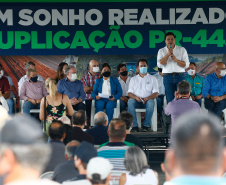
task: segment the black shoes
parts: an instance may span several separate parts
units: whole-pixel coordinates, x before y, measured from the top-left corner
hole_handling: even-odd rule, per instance
[[[151,130],[151,128],[149,127],[143,126],[142,128],[142,132],[150,132]]]
[[[139,128],[137,127],[133,127],[131,130],[131,132],[139,132]]]

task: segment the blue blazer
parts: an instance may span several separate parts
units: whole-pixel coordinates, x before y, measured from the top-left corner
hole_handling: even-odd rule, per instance
[[[112,95],[114,95],[115,100],[121,99],[120,98],[122,95],[122,90],[121,85],[118,80],[117,78],[110,77],[111,94]],[[92,94],[93,99],[96,100],[96,95],[97,97],[98,93],[102,93],[103,78],[99,78],[101,79],[97,79],[94,86]]]

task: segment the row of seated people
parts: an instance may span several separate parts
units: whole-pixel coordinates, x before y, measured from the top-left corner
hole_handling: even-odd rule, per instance
[[[157,98],[157,107],[159,115],[162,115],[163,98],[164,94],[163,75],[160,68],[158,74],[154,75],[149,75],[147,72],[148,67],[146,59],[140,59],[137,63],[138,74],[132,78],[127,76],[127,69],[125,64],[119,64],[117,68],[119,75],[118,79],[110,77],[111,71],[110,66],[106,63],[103,64],[99,73],[99,63],[95,60],[91,60],[89,64],[89,72],[78,81],[75,66],[69,66],[65,63],[61,63],[58,68],[57,72],[56,83],[51,80],[47,80],[45,85],[44,85],[42,76],[38,75],[33,62],[29,62],[25,64],[25,70],[27,70],[27,75],[21,78],[18,84],[20,98],[24,100],[23,112],[30,115],[30,110],[35,108],[39,109],[41,104],[41,110],[40,118],[44,120],[44,99],[41,103],[42,97],[46,97],[47,121],[51,123],[52,119],[59,117],[66,113],[71,116],[74,110],[86,110],[87,117],[90,117],[92,99],[96,99],[96,112],[102,111],[105,107],[109,122],[112,118],[117,99],[120,99],[120,111],[124,111],[128,105],[128,110],[134,117],[133,123],[134,123],[132,131],[138,131],[138,126],[135,108],[146,108],[145,119],[143,125],[143,131],[149,131],[154,108],[154,103],[153,99]],[[196,74],[196,63],[190,63],[186,79],[191,85],[191,92],[190,92],[192,99],[200,104],[203,96],[205,99],[205,107],[210,111],[220,117],[222,111],[225,107],[225,93],[224,86],[225,80],[224,73],[225,65],[222,63],[217,63],[216,66],[215,73],[208,76],[204,83],[204,79]],[[2,96],[7,99],[9,92],[7,89],[6,80],[3,75],[0,80]],[[50,96],[47,96],[47,91],[49,91]],[[58,88],[55,87],[58,81]]]
[[[59,183],[65,185],[90,185],[101,184],[108,185],[109,183],[117,185],[150,184],[155,185],[159,184],[158,176],[157,172],[151,169],[148,164],[147,158],[143,150],[136,146],[129,146],[125,143],[126,131],[126,123],[121,119],[112,119],[108,128],[109,142],[105,143],[97,148],[91,142],[71,140],[65,147],[63,140],[67,134],[64,124],[60,121],[55,121],[50,125],[49,134],[51,139],[49,144],[44,141],[43,133],[37,121],[23,115],[16,115],[15,117],[9,118],[5,121],[0,121],[2,127],[0,131],[1,147],[1,167],[0,174],[2,177],[1,181],[3,185],[12,184],[19,185],[23,184],[52,185],[59,185]],[[226,159],[222,128],[217,117],[210,115],[206,115],[192,112],[184,115],[178,119],[173,130],[172,145],[166,153],[163,169],[166,175],[166,181],[163,185],[177,185],[208,184],[223,185],[226,181],[224,178],[220,178],[226,171]],[[48,173],[52,174],[51,181],[42,179],[39,179],[40,174],[45,172],[41,177]]]

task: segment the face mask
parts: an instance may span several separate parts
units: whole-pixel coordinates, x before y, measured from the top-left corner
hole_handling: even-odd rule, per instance
[[[92,70],[94,73],[99,72],[99,67],[93,67],[93,70]]]
[[[75,81],[77,78],[77,74],[75,73],[76,74],[71,74],[71,78],[69,78],[73,81]]]
[[[37,75],[36,77],[32,77],[29,79],[33,82],[37,82],[38,78]]]
[[[220,75],[220,76],[224,77],[226,74],[226,70],[221,70]]]
[[[195,74],[195,70],[190,69],[187,71],[189,75],[193,76]]]
[[[141,67],[140,69],[140,73],[143,74],[147,73],[147,67]]]
[[[127,76],[128,72],[129,71],[124,71],[120,73],[122,76]]]
[[[4,74],[4,71],[2,69],[0,72],[0,77],[1,79]]]
[[[101,74],[105,77],[108,77],[112,74],[110,73],[112,72],[108,71]]]

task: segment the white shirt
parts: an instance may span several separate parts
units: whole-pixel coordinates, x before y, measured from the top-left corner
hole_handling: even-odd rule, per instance
[[[18,94],[20,97],[20,91],[22,86],[25,81],[29,81],[28,77],[26,76],[28,75],[25,75],[19,80],[18,85]],[[37,74],[38,78],[38,82],[39,81],[45,82],[42,76]]]
[[[145,98],[152,95],[152,94],[157,92],[158,93],[159,91],[157,79],[152,75],[148,74],[143,77],[145,78],[142,78],[139,74],[131,78],[130,82],[129,87],[128,93],[132,93],[136,96],[143,98]]]
[[[23,180],[19,181],[14,181],[10,183],[4,184],[7,185],[60,185],[60,184],[54,181],[53,181],[46,179],[40,179],[36,180],[25,180],[27,181]]]
[[[110,78],[109,78],[106,80],[103,79],[102,92],[102,94],[111,96],[111,89],[110,82]]]
[[[120,77],[119,75],[118,79],[121,85],[123,93],[122,96],[128,96],[129,82],[130,84],[131,77],[128,76],[126,82],[126,84]]]
[[[65,185],[92,185],[90,181],[86,179],[82,179],[84,180],[70,181],[66,181],[61,184]]]
[[[163,73],[183,72],[185,72],[185,69],[189,67],[190,62],[189,61],[187,52],[185,48],[175,45],[174,50],[173,48],[173,53],[177,59],[185,62],[186,64],[186,66],[184,67],[179,66],[175,61],[171,59],[171,57],[170,55],[167,61],[166,65],[164,65],[160,64],[160,60],[165,57],[165,56],[168,52],[168,48],[166,47],[162,48],[158,51],[157,60],[157,65],[158,67],[163,69],[162,72]]]
[[[3,107],[7,110],[8,113],[9,109],[7,102],[3,96],[0,97],[0,102],[1,102]]]
[[[165,95],[165,88],[163,82],[163,78],[159,73],[159,72],[153,75],[156,77],[156,78],[158,82],[159,91],[159,95]]]

